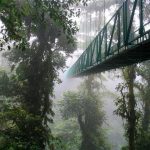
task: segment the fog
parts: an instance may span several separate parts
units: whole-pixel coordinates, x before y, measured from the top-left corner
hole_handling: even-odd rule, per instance
[[[133,0],[126,2],[123,0],[92,0],[82,4],[77,1],[64,0],[44,1],[38,1],[42,3],[35,1],[22,1],[16,0],[14,4],[19,12],[17,12],[10,7],[7,11],[6,7],[9,2],[4,2],[4,11],[0,15],[6,19],[0,19],[0,27],[1,31],[0,36],[0,47],[4,49],[0,54],[0,103],[0,149],[5,150],[9,149],[16,150],[21,148],[35,150],[129,150],[149,150],[150,128],[150,103],[149,99],[150,95],[150,61],[146,61],[132,65],[96,73],[89,70],[93,67],[98,66],[104,61],[111,60],[115,54],[122,54],[123,50],[139,44],[142,40],[147,42],[150,37],[150,2],[138,0],[135,6]],[[75,65],[80,72],[78,77],[70,76],[69,72],[73,65],[80,58],[85,58]],[[130,41],[125,37],[130,26],[132,33],[129,32],[129,38],[140,35],[136,41]],[[91,73],[80,76],[83,70]],[[119,13],[111,20],[110,20],[117,11]],[[79,31],[75,32],[76,27],[73,26],[77,25]],[[146,23],[146,26],[142,28],[142,23]],[[17,25],[23,27],[20,31]],[[83,65],[82,71],[78,65]],[[73,11],[77,15],[70,15]],[[123,24],[125,17],[127,24]],[[137,8],[132,13],[133,7]],[[117,45],[116,51],[112,50]],[[13,31],[11,25],[15,26]],[[94,46],[89,44],[95,42]],[[103,28],[105,32],[100,32]],[[86,55],[82,54],[86,50]],[[13,13],[9,14],[11,9]],[[20,11],[21,7],[25,8]],[[29,33],[29,35],[21,35]],[[105,69],[109,69],[107,65]],[[73,75],[77,75],[75,71]],[[129,9],[129,14],[126,13]],[[35,2],[35,8],[33,7]],[[19,16],[13,16],[14,14]],[[19,36],[17,37],[17,31]]]
[[[111,70],[113,71],[109,71],[101,74],[104,76],[105,80],[103,81],[102,81],[104,85],[103,85],[106,91],[106,95],[103,95],[101,100],[103,104],[103,109],[105,113],[105,121],[103,126],[107,131],[108,142],[111,144],[112,148],[112,150],[120,150],[120,149],[126,142],[125,138],[123,136],[124,134],[123,123],[122,119],[114,114],[114,110],[116,110],[116,105],[115,107],[114,101],[117,97],[118,94],[116,90],[116,86],[122,81],[121,79],[117,78],[117,74],[121,74],[119,70]],[[62,83],[56,85],[55,88],[55,96],[54,105],[58,103],[56,102],[63,98],[63,93],[69,91],[76,91],[78,87],[81,83],[85,77],[73,78],[67,78],[67,71],[64,73],[60,72],[60,77],[62,81]],[[59,108],[57,112],[58,113],[59,113]],[[59,115],[60,114],[57,114],[55,115]],[[55,112],[55,109],[54,110]],[[55,122],[54,123],[55,125]]]
[[[79,85],[81,84],[85,77],[71,78],[68,77],[68,71],[71,66],[72,66],[82,53],[85,50],[96,35],[103,27],[109,20],[120,6],[121,5],[123,1],[109,0],[104,1],[98,0],[91,3],[89,2],[88,6],[83,8],[83,7],[79,8],[81,9],[81,13],[79,18],[77,18],[77,23],[79,27],[79,31],[76,36],[77,42],[77,47],[76,51],[66,60],[67,69],[66,67],[64,72],[60,72],[60,78],[63,82],[59,84],[56,84],[55,89],[55,96],[54,105],[57,105],[58,101],[63,98],[63,94],[68,91],[75,91],[77,90]],[[116,86],[122,81],[121,79],[116,77],[120,74],[120,70],[110,70],[112,71],[107,71],[101,74],[104,78],[104,80],[102,80],[103,86],[102,88],[105,88],[106,92],[104,96],[102,96],[101,101],[102,101],[103,109],[105,113],[105,120],[103,125],[106,130],[107,130],[106,135],[107,133],[108,142],[111,146],[111,150],[120,150],[122,146],[126,144],[126,141],[124,137],[123,123],[122,119],[114,114],[116,107],[113,101],[117,98],[118,94],[116,90]],[[54,108],[54,112],[59,116],[60,115],[59,108],[56,107],[56,113],[55,110],[55,106]]]

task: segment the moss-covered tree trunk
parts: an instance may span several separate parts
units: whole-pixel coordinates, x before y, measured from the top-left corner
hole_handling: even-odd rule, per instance
[[[150,123],[150,61],[145,61],[147,62],[142,63],[138,66],[136,67],[136,71],[137,75],[138,75],[142,78],[142,82],[138,81],[139,82],[135,83],[135,87],[139,90],[142,100],[143,106],[143,110],[142,125],[142,129],[146,132],[148,131]]]
[[[126,122],[125,131],[126,129],[126,135],[128,142],[128,146],[127,146],[129,150],[135,150],[135,143],[136,125],[137,118],[136,111],[136,101],[134,93],[134,89],[135,71],[135,65],[131,65],[131,66],[126,67],[122,70],[124,81],[124,82],[119,84],[117,88],[117,89],[120,93],[121,96],[117,98],[116,102],[117,109],[115,111],[116,114],[122,117]]]
[[[142,124],[144,131],[148,131],[148,130],[150,123],[150,100],[148,100],[150,99],[146,100],[144,106],[145,104],[144,109],[144,115]]]
[[[148,131],[150,124],[150,96],[149,98],[150,94],[150,78],[149,76],[150,74],[148,73],[147,75],[145,71],[145,75],[146,75],[148,76],[144,79],[147,81],[147,85],[145,89],[144,87],[145,94],[143,96],[144,110],[144,114],[142,124],[143,129],[146,133]],[[150,63],[148,63],[148,67],[147,67],[149,73],[149,69],[150,67],[149,68]]]
[[[128,83],[127,81],[128,87],[128,97],[129,97],[128,101],[129,99],[128,104],[129,109],[128,126],[129,126],[128,128],[129,144],[129,150],[135,150],[135,137],[136,125],[136,121],[135,106],[136,103],[134,93],[134,88],[135,72],[135,66],[129,66],[127,70],[128,78]]]

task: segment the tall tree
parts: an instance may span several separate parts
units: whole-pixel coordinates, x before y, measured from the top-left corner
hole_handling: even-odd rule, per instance
[[[91,76],[86,79],[85,80],[81,86],[78,92],[68,92],[64,94],[64,97],[62,103],[63,108],[62,109],[62,116],[68,118],[73,117],[77,118],[77,120],[79,124],[82,136],[81,150],[93,150],[109,149],[106,145],[102,129],[102,125],[104,120],[104,114],[101,108],[102,107],[98,96],[98,92],[96,92],[99,85],[94,79],[95,78]]]
[[[136,67],[136,71],[137,75],[141,77],[141,81],[137,81],[135,84],[135,87],[139,90],[141,97],[141,98],[143,105],[143,113],[142,124],[143,130],[148,131],[148,130],[150,123],[150,99],[149,101],[150,92],[149,94],[150,88],[150,76],[149,78],[150,74],[150,61],[146,61],[146,62],[140,64]]]
[[[12,50],[4,55],[12,64],[11,66],[14,74],[10,76],[7,76],[7,85],[11,84],[12,86],[7,86],[8,94],[2,93],[0,94],[9,97],[13,97],[17,100],[19,100],[19,107],[28,114],[22,116],[26,117],[31,116],[31,121],[26,120],[20,127],[20,121],[24,122],[22,117],[19,122],[13,122],[17,128],[21,129],[21,134],[14,135],[18,137],[17,138],[23,134],[22,138],[29,144],[24,143],[24,146],[29,146],[26,148],[30,149],[33,145],[33,140],[39,147],[39,149],[44,149],[47,143],[49,143],[49,133],[51,135],[50,130],[48,126],[48,122],[52,122],[52,117],[54,114],[52,110],[52,102],[51,98],[53,95],[54,82],[58,80],[58,70],[65,68],[65,60],[68,55],[73,52],[75,43],[73,36],[76,33],[77,29],[76,25],[74,21],[72,21],[71,17],[78,15],[78,11],[75,10],[69,7],[71,6],[79,4],[80,0],[75,1],[71,0],[57,1],[54,0],[50,1],[44,0],[21,1],[15,0],[9,4],[9,1],[2,1],[5,7],[1,7],[2,15],[1,19],[3,22],[8,30],[7,22],[14,21],[21,24],[19,29],[25,32],[16,31],[20,36],[22,42],[18,46],[17,42],[18,42],[16,38],[9,38],[15,40],[13,47],[8,48]],[[10,8],[12,5],[16,7],[14,13],[21,14],[15,18],[15,14],[11,15],[10,13],[12,12]],[[8,136],[12,138],[9,132],[4,132]],[[25,9],[27,13],[23,13],[21,9]],[[10,118],[10,120],[14,120],[17,118],[13,117],[15,118]],[[27,134],[27,130],[30,130],[29,134]],[[55,149],[52,145],[50,149]],[[81,1],[85,4],[86,0]],[[39,130],[42,132],[40,137]],[[11,29],[9,31],[14,35]],[[13,86],[13,90],[9,90]],[[8,33],[8,37],[10,37],[9,32]],[[35,141],[32,139],[38,139],[39,139]],[[2,19],[5,18],[6,22]],[[15,111],[14,109],[11,111]],[[20,116],[16,116],[18,118]]]
[[[131,65],[133,66],[129,66],[122,70],[124,81],[124,83],[119,84],[117,88],[121,95],[116,101],[117,111],[116,109],[115,113],[120,116],[124,119],[125,119],[126,123],[126,134],[128,141],[128,149],[131,150],[135,150],[135,145],[136,129],[136,125],[138,118],[138,113],[136,109],[136,101],[134,93],[134,82],[136,77],[135,72],[135,65]]]
[[[148,150],[150,146],[150,98],[149,100],[150,94],[150,61],[146,61],[146,62],[139,64],[136,68],[136,72],[138,76],[140,79],[135,82],[135,87],[138,89],[139,93],[139,99],[141,100],[140,103],[142,103],[141,112],[141,119],[140,117],[138,128],[139,128],[138,133],[138,135],[136,141],[136,148],[139,150]]]

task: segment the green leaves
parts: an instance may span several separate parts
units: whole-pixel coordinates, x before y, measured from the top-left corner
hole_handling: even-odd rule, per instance
[[[12,148],[15,149],[19,149],[19,148],[23,149],[27,149],[27,148],[35,150],[40,149],[40,143],[36,142],[38,141],[40,142],[39,136],[42,138],[44,138],[47,133],[46,129],[41,126],[43,125],[40,125],[41,119],[39,116],[33,116],[32,114],[28,114],[25,110],[20,107],[15,107],[11,109],[10,108],[5,110],[4,112],[0,114],[0,118],[7,123],[7,126],[4,127],[1,131],[1,132],[0,136],[4,137],[6,141],[3,143],[2,147],[7,147],[6,149]],[[26,139],[30,138],[30,142]],[[36,138],[34,135],[36,132]],[[34,136],[34,140],[33,138]]]
[[[62,112],[63,117],[67,119],[68,118],[73,117],[77,117],[79,113],[80,114],[83,114],[84,105],[81,96],[80,97],[79,93],[68,91],[69,92],[65,93],[64,94],[63,100],[64,99],[60,104],[60,105],[62,108],[61,112]]]
[[[81,150],[88,150],[95,149],[93,150],[105,149],[109,149],[109,148],[105,142],[103,134],[101,127],[104,120],[104,114],[101,108],[99,97],[96,94],[95,90],[97,87],[96,85],[95,87],[96,80],[94,83],[94,77],[88,77],[83,83],[80,87],[77,92],[69,91],[65,93],[64,92],[63,99],[60,103],[60,108],[62,116],[66,119],[73,118],[77,119],[80,129],[82,136]]]
[[[54,82],[58,81],[58,73],[59,69],[64,69],[66,57],[76,49],[73,47],[75,44],[73,36],[77,31],[77,26],[71,18],[80,14],[70,7],[81,2],[81,0],[53,0],[49,1],[45,0],[21,1],[13,0],[14,1],[4,0],[0,0],[0,18],[5,27],[0,31],[3,35],[0,50],[8,48],[9,52],[5,53],[5,57],[12,63],[12,71],[11,75],[4,74],[5,76],[0,77],[1,87],[1,95],[4,96],[15,99],[13,103],[13,108],[6,111],[2,114],[9,120],[5,120],[7,124],[10,120],[10,126],[4,130],[3,135],[7,142],[8,148],[21,149],[45,149],[45,144],[51,139],[52,144],[50,144],[52,149],[55,141],[56,143],[57,149],[61,149],[61,143],[59,146],[59,140],[53,141],[55,139],[49,137],[52,136],[48,124],[53,122],[54,113],[52,110],[52,100],[49,98],[53,96]]]

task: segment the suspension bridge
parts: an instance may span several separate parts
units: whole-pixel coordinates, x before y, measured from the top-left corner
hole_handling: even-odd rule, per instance
[[[74,77],[92,74],[109,70],[137,63],[150,59],[150,13],[147,13],[147,8],[150,7],[149,0],[131,0],[126,0],[107,23],[104,26],[101,30],[96,36],[86,49],[78,59],[69,70],[67,74],[71,77]]]

